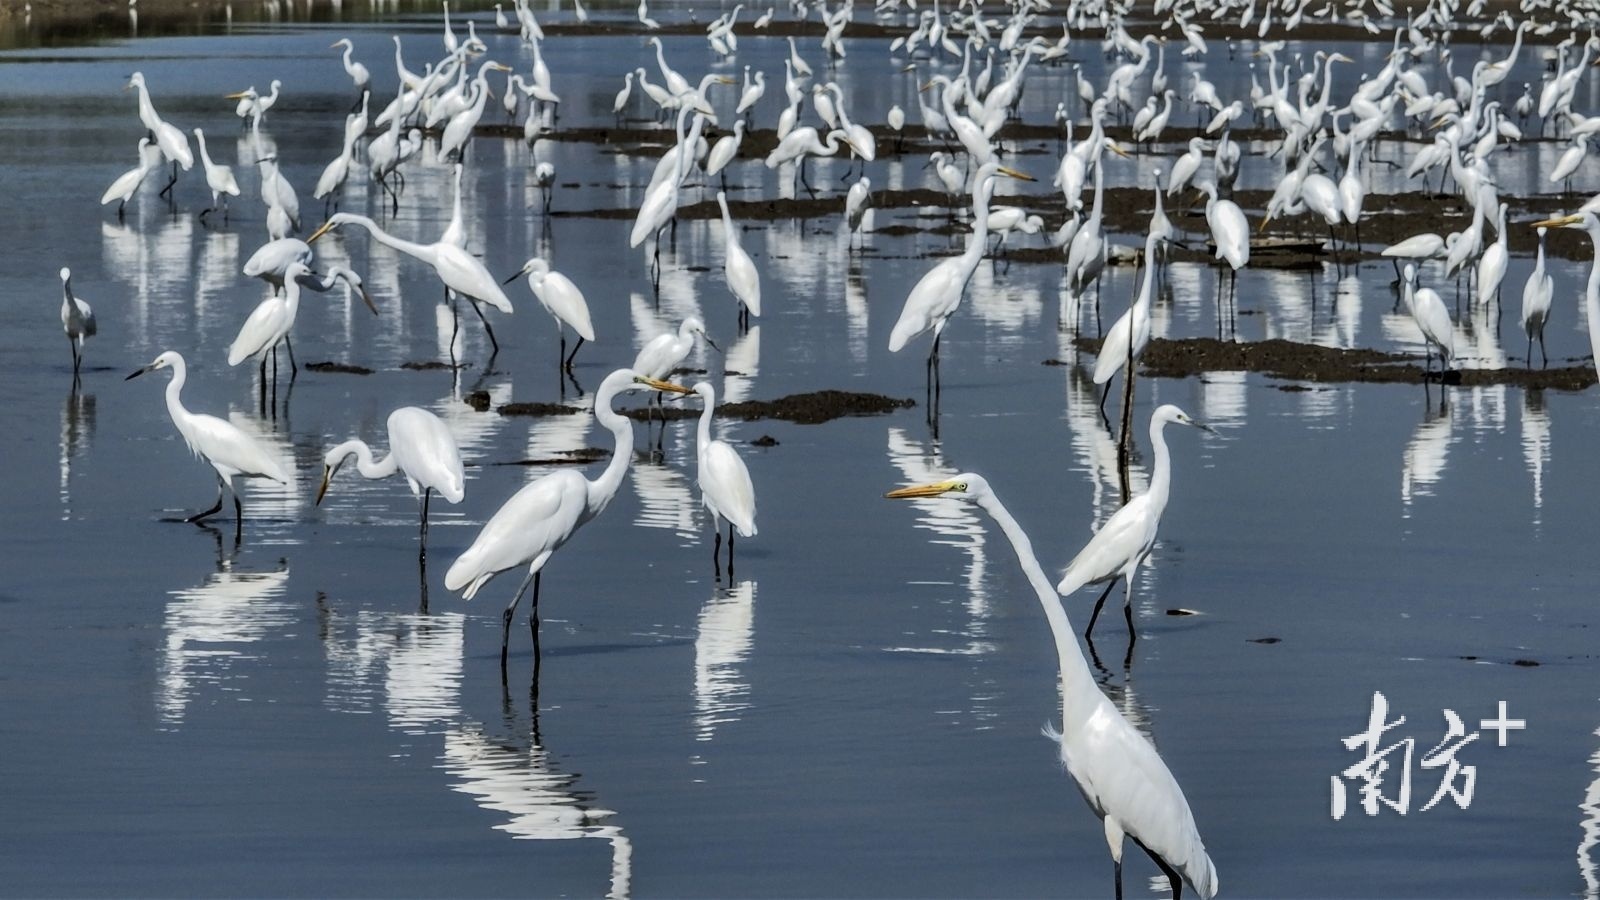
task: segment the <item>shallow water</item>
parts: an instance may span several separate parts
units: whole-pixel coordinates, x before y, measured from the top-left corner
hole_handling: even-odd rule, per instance
[[[263,415],[254,368],[222,365],[237,325],[268,289],[237,273],[264,235],[253,153],[222,94],[284,77],[284,98],[266,125],[312,228],[322,211],[309,196],[351,97],[329,41],[351,33],[384,92],[394,89],[388,25],[351,24],[10,53],[0,72],[0,159],[12,193],[0,352],[0,454],[12,471],[0,547],[13,566],[0,600],[0,773],[9,787],[0,820],[0,868],[9,894],[1103,896],[1111,874],[1102,834],[1038,730],[1060,714],[1048,630],[1003,538],[975,509],[944,501],[884,502],[884,489],[972,470],[986,474],[1056,572],[1118,503],[1113,437],[1101,422],[1056,265],[984,263],[943,343],[943,397],[935,431],[922,405],[924,340],[896,356],[883,347],[904,295],[949,238],[873,235],[852,259],[836,218],[751,223],[742,239],[763,270],[765,314],[741,337],[722,278],[719,223],[681,222],[655,297],[642,250],[625,251],[629,221],[580,214],[634,205],[654,159],[555,140],[534,150],[558,168],[557,215],[544,218],[522,142],[476,139],[466,178],[469,243],[502,276],[537,250],[586,291],[600,339],[580,352],[574,384],[557,376],[554,327],[519,280],[514,317],[490,314],[502,347],[492,369],[476,318],[460,323],[461,374],[400,368],[448,357],[454,328],[432,274],[352,231],[317,242],[319,262],[351,261],[383,310],[377,319],[338,293],[305,297],[294,335],[299,362],[334,360],[376,369],[371,376],[303,372]],[[1096,631],[1106,691],[1156,742],[1183,786],[1228,896],[1596,895],[1600,712],[1589,675],[1599,569],[1586,552],[1597,490],[1588,450],[1600,436],[1594,394],[1385,385],[1301,384],[1220,372],[1139,383],[1135,421],[1174,401],[1221,433],[1172,431],[1175,488],[1152,565],[1137,577],[1134,662],[1114,606]],[[442,589],[442,572],[504,498],[549,467],[512,464],[611,441],[588,415],[524,420],[471,411],[461,396],[593,404],[588,392],[653,335],[698,313],[727,352],[694,355],[727,400],[837,387],[918,399],[908,411],[820,424],[719,421],[746,459],[760,496],[760,537],[739,543],[735,575],[716,580],[694,478],[692,421],[667,427],[661,461],[640,459],[612,507],[553,559],[543,580],[543,675],[533,704],[527,630],[513,628],[510,689],[497,676],[500,611],[517,580],[507,574],[469,604]],[[1479,775],[1471,807],[1422,810],[1439,776],[1414,764],[1411,814],[1366,816],[1329,817],[1329,778],[1358,760],[1339,740],[1363,730],[1373,690],[1384,691],[1419,759],[1444,736],[1446,707],[1473,728],[1503,701],[1528,724],[1499,749],[1489,731],[1459,754]],[[1387,264],[1353,272],[1247,270],[1240,279],[1238,335],[1421,352],[1414,326],[1394,313]],[[244,534],[159,521],[208,502],[212,475],[186,453],[161,404],[162,374],[121,380],[165,348],[189,357],[188,405],[257,430],[295,469],[290,488],[247,488]],[[312,507],[323,449],[351,434],[382,444],[386,414],[403,403],[434,409],[451,424],[470,468],[464,504],[433,503],[428,571],[416,571],[416,506],[402,482],[340,475],[321,507]],[[206,198],[197,171],[181,180],[176,215],[146,186],[121,223],[93,197],[132,162],[140,130],[123,83],[137,65],[164,117],[206,131],[245,186],[227,227],[195,221]],[[623,65],[654,63],[637,37],[548,40],[566,125],[605,124]],[[878,122],[891,102],[914,106],[916,83],[886,63],[882,45],[857,40],[841,76],[855,119]],[[411,164],[394,231],[432,238],[450,215],[450,170],[429,152]],[[1215,334],[1211,270],[1174,264],[1154,333],[1175,337]],[[79,392],[57,329],[61,265],[101,319]],[[1503,320],[1474,323],[1468,364],[1501,365],[1522,355],[1516,300],[1531,260],[1514,258]],[[1584,357],[1589,343],[1576,299],[1587,265],[1553,260],[1558,292],[1551,358]],[[770,75],[758,125],[777,116],[785,41],[741,36],[739,61]],[[1024,115],[1044,120],[1069,76],[1059,68],[1030,81]],[[934,186],[914,156],[871,166],[875,185]],[[728,179],[733,196],[771,195],[783,178],[745,160]],[[688,75],[711,63],[698,38],[668,38],[668,59]],[[439,52],[431,18],[402,31],[413,68]],[[1136,288],[1132,268],[1112,270],[1103,289],[1108,323]],[[378,213],[377,191],[353,179],[342,208]],[[485,29],[493,56],[527,70],[525,50]],[[1154,867],[1129,857],[1131,895],[1153,892]],[[1048,194],[1054,148],[1021,158]],[[1148,180],[1148,161],[1117,162],[1116,183]],[[1240,183],[1269,184],[1275,164],[1252,159]],[[1151,459],[1141,424],[1133,482],[1143,485]],[[874,226],[917,221],[916,210],[885,210]],[[838,185],[837,161],[817,165],[812,183]],[[1235,68],[1218,89],[1241,97],[1248,80]],[[1093,597],[1066,601],[1080,627]]]

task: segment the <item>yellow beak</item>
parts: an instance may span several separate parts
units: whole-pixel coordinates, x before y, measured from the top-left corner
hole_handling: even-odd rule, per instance
[[[247,96],[249,92],[242,91],[226,95],[225,95],[224,99],[236,100],[241,99]]]
[[[1129,154],[1124,150],[1115,142],[1109,142],[1106,147],[1114,153],[1123,158],[1129,158]]]
[[[327,491],[331,480],[332,468],[325,465],[323,475],[314,505],[319,506]]]
[[[690,388],[670,382],[640,376],[636,378],[636,382],[642,384],[646,385],[658,391],[671,392],[683,394],[691,394],[695,392]]]
[[[334,227],[331,220],[318,228],[307,240],[307,244],[313,243],[324,234]]]
[[[890,491],[883,496],[887,499],[904,499],[936,497],[948,492],[958,486],[958,482],[952,481],[939,482],[915,486],[906,487]]]
[[[1529,226],[1535,228],[1542,227],[1566,227],[1581,222],[1583,218],[1581,214],[1573,214],[1540,221],[1533,223]]]
[[[1036,180],[1033,176],[1005,166],[999,166],[996,173],[1005,175],[1012,178],[1031,182]]]

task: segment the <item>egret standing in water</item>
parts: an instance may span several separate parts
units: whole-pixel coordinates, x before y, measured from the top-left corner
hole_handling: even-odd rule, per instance
[[[444,241],[427,244],[410,242],[387,233],[367,216],[342,212],[335,214],[306,240],[309,245],[331,230],[345,224],[353,224],[363,227],[379,242],[428,264],[445,286],[447,295],[465,297],[482,322],[492,347],[491,359],[500,349],[491,326],[479,307],[479,303],[488,303],[509,316],[514,311],[511,302],[482,262],[462,247]]]
[[[1588,278],[1584,301],[1586,317],[1594,363],[1600,368],[1600,216],[1593,212],[1583,212],[1533,223],[1537,227],[1558,227],[1586,231],[1590,238],[1594,251],[1594,258]]]
[[[63,298],[60,314],[64,331],[69,341],[73,356],[73,372],[75,385],[79,376],[83,347],[87,338],[97,333],[97,326],[94,314],[89,304],[75,296],[70,285],[71,270],[64,266],[59,273],[62,284]]]
[[[748,328],[749,315],[761,316],[761,295],[759,273],[752,259],[742,246],[737,225],[732,219],[724,191],[718,191],[717,198],[722,218],[725,243],[725,279],[739,306],[739,326],[743,329]]]
[[[1186,880],[1204,900],[1214,897],[1219,887],[1217,872],[1206,851],[1183,791],[1153,745],[1131,725],[1100,689],[1078,645],[1066,613],[1033,552],[1029,538],[981,476],[967,472],[947,481],[890,491],[886,496],[894,499],[944,497],[974,503],[990,515],[1010,541],[1021,566],[1044,611],[1057,648],[1064,716],[1059,732],[1047,726],[1046,734],[1059,743],[1061,760],[1087,803],[1101,820],[1114,865],[1115,897],[1122,898],[1122,860],[1125,839],[1131,838],[1166,875],[1176,900]]]
[[[899,318],[891,333],[888,345],[889,352],[898,352],[912,340],[931,331],[935,338],[926,365],[930,391],[936,390],[940,342],[944,328],[959,305],[965,289],[987,248],[987,223],[990,199],[994,189],[994,179],[999,174],[1031,181],[1031,177],[990,161],[977,170],[972,183],[974,222],[964,254],[942,261],[922,276],[907,297]]]
[[[188,412],[180,397],[186,378],[185,359],[178,352],[168,351],[161,354],[151,363],[127,376],[126,381],[158,369],[171,368],[174,374],[165,391],[165,398],[170,417],[190,450],[214,468],[218,482],[218,496],[213,507],[181,520],[193,524],[221,511],[224,491],[232,492],[236,516],[236,542],[242,534],[242,503],[233,485],[234,478],[242,476],[265,478],[284,484],[289,484],[289,476],[267,448],[237,426],[218,417]]]
[[[702,492],[702,502],[712,517],[714,536],[714,566],[720,567],[721,523],[724,518],[728,523],[728,567],[731,578],[733,569],[734,533],[747,538],[757,535],[755,520],[755,495],[752,481],[745,463],[728,443],[712,437],[711,427],[716,399],[714,387],[709,383],[702,381],[693,385],[693,392],[703,400],[704,407],[698,422],[697,441],[697,482]]]
[[[634,438],[631,423],[610,406],[618,393],[647,389],[685,394],[692,392],[683,386],[646,377],[630,369],[620,369],[608,375],[595,394],[594,409],[596,419],[613,434],[615,443],[610,461],[599,478],[591,480],[571,469],[553,472],[523,487],[494,513],[470,547],[451,565],[444,578],[447,590],[462,590],[464,599],[471,600],[485,584],[502,571],[528,565],[528,573],[504,611],[501,665],[504,680],[511,621],[523,594],[533,584],[530,626],[534,643],[534,676],[537,680],[540,665],[538,604],[540,573],[552,554],[566,543],[581,526],[603,512],[618,491],[632,459]]]
[[[459,504],[464,496],[464,470],[458,446],[447,426],[435,414],[417,407],[402,407],[391,413],[387,421],[390,454],[381,461],[374,461],[370,447],[364,441],[353,439],[335,446],[326,453],[323,477],[316,498],[316,504],[320,505],[333,477],[352,454],[357,457],[357,469],[363,477],[370,479],[384,478],[399,471],[404,474],[412,493],[421,498],[421,519],[419,541],[419,559],[425,560],[429,503],[432,493],[438,491],[450,504]]]
[[[1146,561],[1154,546],[1161,517],[1169,497],[1171,481],[1171,461],[1164,435],[1164,425],[1174,422],[1212,431],[1210,427],[1193,420],[1175,405],[1167,404],[1156,409],[1150,418],[1149,435],[1154,452],[1154,469],[1147,491],[1133,498],[1114,513],[1069,564],[1056,589],[1062,596],[1070,596],[1085,585],[1106,583],[1106,587],[1098,599],[1085,632],[1090,635],[1107,597],[1118,579],[1125,581],[1124,610],[1130,636],[1129,654],[1138,634],[1134,628],[1131,601],[1134,577],[1139,566]]]
[[[1533,341],[1537,336],[1540,346],[1543,365],[1548,366],[1548,359],[1545,351],[1544,330],[1547,323],[1553,296],[1553,278],[1547,273],[1545,260],[1547,227],[1540,225],[1537,229],[1538,243],[1535,264],[1524,285],[1521,315],[1522,323],[1528,338],[1527,353],[1527,364],[1531,369],[1531,353]]]
[[[586,298],[573,282],[561,273],[551,270],[547,261],[537,256],[529,259],[519,271],[505,280],[507,284],[526,274],[530,289],[541,304],[557,321],[560,349],[561,369],[570,372],[577,351],[585,341],[594,341],[595,335]],[[563,325],[570,326],[579,336],[570,356],[566,354]]]
[[[644,346],[636,356],[632,366],[633,371],[647,378],[656,379],[667,379],[688,356],[693,349],[697,338],[702,339],[713,349],[721,351],[706,332],[704,324],[698,317],[690,316],[682,321],[676,333],[668,332],[657,336]],[[658,393],[654,399],[658,404],[662,396]]]

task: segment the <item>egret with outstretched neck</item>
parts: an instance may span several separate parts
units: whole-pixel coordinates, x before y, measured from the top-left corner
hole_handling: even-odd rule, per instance
[[[381,479],[398,471],[404,474],[412,493],[421,500],[421,518],[419,538],[419,559],[425,559],[429,506],[432,493],[436,491],[451,504],[458,504],[464,499],[464,468],[457,443],[449,429],[437,415],[417,407],[402,407],[391,413],[387,421],[390,454],[375,462],[370,446],[358,439],[348,440],[330,449],[324,456],[324,472],[315,503],[320,505],[334,476],[351,455],[356,456],[358,472],[367,479]]]
[[[1044,611],[1056,646],[1061,681],[1062,723],[1059,732],[1047,726],[1045,734],[1059,743],[1061,761],[1090,807],[1101,820],[1114,865],[1115,896],[1121,898],[1124,841],[1131,838],[1165,874],[1177,899],[1186,880],[1204,900],[1214,897],[1219,887],[1217,872],[1206,851],[1183,791],[1153,745],[1130,723],[1100,689],[1078,645],[1068,617],[1033,552],[1030,539],[980,475],[965,473],[943,482],[894,490],[885,496],[895,499],[947,497],[973,503],[989,514],[1010,541],[1021,566]]]

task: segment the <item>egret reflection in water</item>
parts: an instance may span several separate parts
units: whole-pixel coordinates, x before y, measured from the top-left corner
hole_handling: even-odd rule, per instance
[[[62,511],[62,520],[72,518],[72,498],[71,487],[73,466],[93,443],[97,414],[95,395],[82,392],[76,380],[64,404],[61,416],[58,490]]]
[[[218,568],[196,587],[172,591],[162,620],[163,638],[157,665],[156,706],[161,722],[171,726],[182,725],[190,705],[203,697],[214,703],[230,693],[241,699],[246,699],[234,677],[248,678],[242,670],[265,655],[265,648],[256,646],[275,637],[284,638],[298,620],[296,605],[285,597],[289,571],[287,561],[280,561],[276,569],[256,572],[236,570],[232,559],[223,556],[221,533],[208,526],[201,529],[210,532],[217,542]]]
[[[698,615],[695,645],[694,683],[695,714],[694,719],[695,740],[705,742],[712,741],[719,726],[739,721],[742,712],[750,707],[750,684],[741,669],[752,649],[754,628],[754,606],[757,590],[756,581],[745,580],[727,588],[717,587]]]

